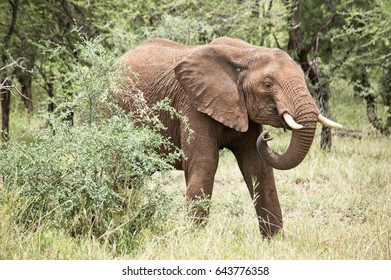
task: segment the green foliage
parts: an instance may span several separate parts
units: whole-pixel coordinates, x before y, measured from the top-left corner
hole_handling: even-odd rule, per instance
[[[389,129],[391,126],[391,112],[389,108],[391,101],[389,82],[391,47],[390,43],[391,31],[391,7],[389,1],[377,0],[353,3],[349,3],[350,11],[344,13],[344,23],[339,31],[334,34],[334,43],[341,44],[342,47],[334,53],[335,74],[339,75],[350,80],[354,87],[354,94],[363,98],[367,101],[368,118],[374,127],[380,131],[383,135],[389,135]],[[377,112],[373,111],[376,105]],[[382,112],[388,112],[383,115]]]
[[[165,38],[177,41],[186,44],[198,44],[205,38],[211,38],[212,29],[210,26],[192,18],[185,18],[178,16],[164,15],[160,24],[160,25],[154,28],[150,27],[145,29],[145,35],[151,38],[155,37],[160,38]]]
[[[44,132],[32,143],[9,143],[3,147],[1,162],[1,168],[4,178],[4,186],[20,193],[22,198],[31,200],[28,206],[19,213],[18,221],[27,225],[35,225],[45,223],[49,223],[57,227],[67,228],[74,233],[87,233],[91,230],[94,235],[100,236],[108,230],[125,222],[122,218],[133,219],[149,215],[153,216],[154,212],[144,213],[145,208],[151,210],[160,199],[152,200],[156,195],[153,190],[144,189],[146,180],[155,170],[167,170],[174,157],[162,157],[156,153],[155,149],[165,142],[160,136],[147,128],[138,128],[128,121],[117,117],[113,117],[97,125],[74,127],[65,124],[57,124],[53,126],[56,132],[54,136],[48,129]],[[141,219],[128,226],[136,227],[139,222],[147,224],[153,221]]]
[[[347,52],[349,55],[344,62],[344,66],[349,68],[343,69],[345,73],[349,71],[360,71],[365,66],[369,72],[372,67],[377,67],[383,63],[386,58],[390,56],[391,48],[389,39],[391,34],[391,21],[390,12],[387,6],[388,1],[379,1],[373,0],[362,4],[358,4],[352,7],[350,12],[344,14],[344,23],[339,31],[334,38],[335,43],[343,43],[351,47],[349,48],[343,48],[338,52]]]
[[[126,234],[130,237],[142,227],[158,227],[160,219],[167,214],[166,207],[170,206],[170,198],[161,188],[147,185],[148,179],[152,173],[171,169],[172,164],[183,154],[158,133],[164,128],[156,117],[159,110],[170,110],[172,114],[176,113],[163,102],[152,108],[146,108],[144,103],[140,102],[145,116],[127,114],[116,105],[119,84],[113,82],[124,69],[113,68],[113,56],[102,47],[99,38],[88,40],[84,38],[76,47],[83,64],[76,60],[68,67],[73,70],[63,77],[61,84],[71,84],[72,90],[78,93],[73,100],[59,97],[56,101],[58,106],[55,112],[49,116],[50,128],[36,131],[33,139],[28,142],[12,140],[2,144],[0,152],[0,175],[3,181],[2,191],[19,193],[19,201],[14,213],[16,221],[31,230],[43,225],[56,228],[63,228],[73,235],[88,235],[117,241]],[[74,126],[64,120],[71,112],[78,116]],[[161,149],[173,151],[166,156],[157,153]],[[53,53],[59,53],[58,47]],[[141,122],[145,125],[134,125]]]

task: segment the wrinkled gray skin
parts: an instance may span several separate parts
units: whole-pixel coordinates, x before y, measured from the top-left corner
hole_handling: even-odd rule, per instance
[[[288,54],[280,50],[254,46],[238,39],[224,37],[213,40],[209,45],[199,46],[188,46],[164,39],[151,39],[144,42],[139,47],[124,54],[119,61],[120,64],[129,65],[136,76],[129,88],[142,91],[148,103],[152,104],[168,96],[173,107],[188,117],[190,127],[194,130],[194,139],[188,143],[186,131],[182,130],[180,120],[171,118],[168,114],[162,113],[160,117],[167,127],[166,134],[174,144],[184,151],[186,159],[176,164],[176,168],[184,170],[187,188],[187,200],[195,200],[212,196],[214,178],[219,158],[219,149],[226,148],[232,151],[235,156],[253,201],[259,220],[260,231],[263,236],[272,236],[283,227],[282,216],[274,179],[273,168],[288,169],[295,167],[304,159],[313,141],[319,112],[307,88],[304,75],[300,67],[292,60]],[[291,129],[282,117],[284,113],[289,113],[297,123],[303,125],[302,129],[293,131],[290,144],[285,153],[281,155],[276,154],[267,146],[266,141],[270,140],[270,135],[266,133],[259,137],[262,131],[262,125],[269,125],[280,128]],[[192,214],[201,220],[208,215],[209,209],[197,209]],[[128,93],[121,96],[120,102],[125,109],[131,110]],[[130,71],[127,75],[135,77]]]

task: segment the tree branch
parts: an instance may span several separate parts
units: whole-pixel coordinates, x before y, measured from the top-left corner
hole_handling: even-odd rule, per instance
[[[10,25],[7,33],[5,37],[4,36],[3,44],[4,48],[8,48],[8,44],[11,37],[15,31],[16,22],[17,18],[17,13],[19,5],[19,0],[15,0],[13,3],[11,0],[9,0],[9,2],[12,8],[12,16]]]
[[[328,31],[331,27],[335,21],[337,14],[337,13],[335,10],[332,15],[325,20],[325,21],[319,29],[318,31],[313,34],[311,41],[307,44],[305,46],[302,50],[308,53],[316,44],[319,37],[319,34],[322,34]]]
[[[276,44],[279,49],[282,49],[281,45],[280,45],[276,36],[274,32],[273,34],[272,34]]]
[[[270,17],[270,12],[272,8],[273,2],[273,0],[270,0],[267,10],[265,11],[263,16],[266,17]]]
[[[365,98],[367,105],[367,116],[369,121],[375,129],[379,130],[381,134],[387,136],[391,135],[391,128],[388,123],[390,119],[388,119],[387,123],[383,124],[381,120],[378,117],[376,113],[376,105],[375,98],[372,94],[368,94]]]

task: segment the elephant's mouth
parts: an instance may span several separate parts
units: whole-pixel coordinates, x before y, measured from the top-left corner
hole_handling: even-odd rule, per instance
[[[276,108],[274,114],[274,118],[275,119],[268,124],[276,128],[281,128],[285,131],[290,130],[288,131],[292,131],[293,130],[291,126],[287,123],[283,116],[283,114],[279,114],[279,113]],[[263,124],[267,124],[267,122],[263,122]]]
[[[280,128],[287,132],[287,130],[291,131],[292,129],[284,119],[283,117],[277,114],[277,111],[273,116],[273,117],[264,118],[260,117],[259,118],[255,118],[254,121],[263,125],[269,125],[276,128]]]
[[[278,115],[278,120],[280,124],[281,125],[277,127],[279,128],[281,128],[285,131],[288,130],[292,130],[292,129],[287,123],[281,115]]]

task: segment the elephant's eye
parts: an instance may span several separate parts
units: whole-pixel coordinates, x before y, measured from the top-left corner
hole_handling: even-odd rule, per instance
[[[273,86],[274,84],[272,80],[268,78],[264,79],[266,80],[263,80],[262,84],[264,88],[265,89],[270,90]]]

